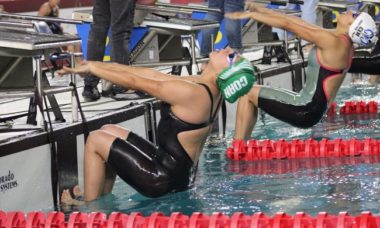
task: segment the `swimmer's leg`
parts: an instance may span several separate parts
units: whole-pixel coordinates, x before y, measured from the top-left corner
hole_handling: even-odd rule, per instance
[[[116,178],[116,173],[113,169],[109,164],[106,164],[106,178],[102,195],[105,195],[111,192],[113,188]]]
[[[130,131],[120,126],[113,124],[108,124],[104,125],[99,129],[105,131],[118,137],[122,139],[126,139]]]
[[[117,137],[104,130],[98,130],[90,133],[85,146],[84,161],[84,201],[90,201],[94,200],[100,196],[104,194],[105,190],[109,193],[109,187],[114,185],[110,185],[106,180],[107,176],[106,167],[106,162],[108,158],[111,146],[114,141]]]
[[[120,126],[113,124],[106,124],[101,127],[101,130],[106,131],[106,132],[114,135],[115,136],[125,140],[128,136],[129,132],[130,131]],[[110,165],[106,164],[106,180],[104,185],[104,189],[102,195],[108,194],[108,193],[112,191],[116,177],[116,173]]]
[[[258,106],[258,97],[261,86],[255,85],[250,91],[247,95],[241,97],[238,102],[236,117],[235,128],[234,139],[242,139],[246,140],[250,138],[253,129],[255,125],[257,120]]]

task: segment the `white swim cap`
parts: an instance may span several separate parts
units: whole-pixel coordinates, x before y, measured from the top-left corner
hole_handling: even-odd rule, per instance
[[[357,15],[354,21],[349,28],[349,35],[353,43],[359,46],[371,46],[375,44],[378,38],[378,33],[377,28],[375,22],[371,16],[368,13],[362,12]]]

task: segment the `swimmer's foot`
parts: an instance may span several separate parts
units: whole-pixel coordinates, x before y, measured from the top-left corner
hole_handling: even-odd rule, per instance
[[[72,191],[73,195],[75,198],[76,199],[81,198],[83,197],[83,193],[78,185],[77,185],[73,187]]]
[[[84,204],[86,202],[75,199],[73,199],[71,195],[69,190],[68,189],[64,189],[66,190],[63,190],[61,197],[61,204],[63,205],[67,205],[65,206],[70,205],[79,206]]]

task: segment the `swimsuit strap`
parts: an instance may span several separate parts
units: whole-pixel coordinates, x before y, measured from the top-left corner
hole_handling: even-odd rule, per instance
[[[212,120],[213,102],[214,103],[212,94],[210,89],[207,85],[202,83],[197,83],[200,85],[204,87],[208,93],[209,96],[211,101],[211,105],[210,114],[209,121]]]
[[[218,112],[217,111],[218,109],[221,105],[223,98],[222,100],[222,96],[221,95],[218,103],[218,104],[216,108],[216,110],[211,120],[212,123],[215,119]]]
[[[340,38],[344,38],[342,39],[349,43],[350,41],[351,43],[351,40],[348,35],[344,34],[339,35]]]
[[[214,120],[217,114],[217,111],[215,111],[214,115],[213,112],[213,104],[214,102],[212,94],[210,89],[207,85],[202,83],[198,83],[198,84],[203,86],[205,88],[209,95],[210,96],[211,104],[210,114],[209,123],[212,123]],[[218,104],[216,108],[216,110],[218,110],[219,105],[220,106],[222,99],[223,98],[220,98]]]

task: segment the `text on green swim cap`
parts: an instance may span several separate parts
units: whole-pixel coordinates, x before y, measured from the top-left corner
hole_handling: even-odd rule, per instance
[[[223,80],[224,80],[232,76],[233,74],[242,72],[243,71],[252,72],[253,74],[253,70],[252,66],[248,60],[244,58],[242,58],[236,62],[229,67],[228,67],[219,74],[219,78]]]
[[[217,80],[217,84],[220,91],[225,100],[231,103],[235,102],[238,98],[244,95],[249,92],[253,84],[256,79],[252,66],[248,60],[244,58],[242,58],[230,66],[226,68],[218,75]]]
[[[238,91],[247,86],[248,86],[248,81],[246,77],[247,76],[244,76],[235,81],[231,84],[226,87],[223,92],[224,93],[226,98],[228,98],[235,94]]]

